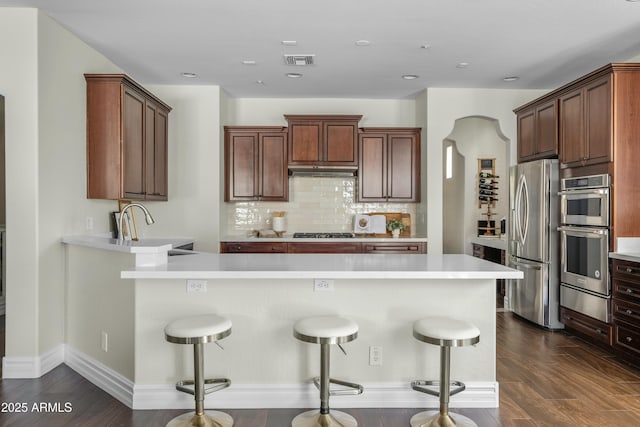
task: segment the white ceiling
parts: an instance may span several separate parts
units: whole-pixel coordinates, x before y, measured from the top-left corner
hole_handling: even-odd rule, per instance
[[[553,89],[609,62],[625,61],[640,54],[640,3],[621,0],[221,0],[0,0],[0,6],[38,7],[143,84],[218,84],[233,97],[290,97],[409,98],[428,87],[453,87]],[[316,65],[304,67],[284,65],[283,54],[315,54]],[[197,79],[187,79],[181,76],[182,71],[197,73]],[[354,42],[363,39],[370,40],[370,46],[358,47]],[[289,72],[303,73],[303,78],[293,79],[285,76]],[[516,82],[507,83],[502,80],[506,76],[520,76]],[[282,40],[296,40],[297,46],[283,46]],[[419,75],[416,80],[402,80],[404,74]],[[242,60],[255,60],[256,65],[243,65]],[[455,67],[462,62],[470,63],[465,69]]]

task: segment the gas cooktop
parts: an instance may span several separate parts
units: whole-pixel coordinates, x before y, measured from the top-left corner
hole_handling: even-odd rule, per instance
[[[346,232],[295,232],[293,235],[294,238],[353,238],[355,234]]]

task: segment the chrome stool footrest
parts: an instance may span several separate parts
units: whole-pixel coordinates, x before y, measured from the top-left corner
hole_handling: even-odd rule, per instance
[[[427,388],[430,387],[440,387],[440,381],[434,380],[435,381],[420,380],[416,380],[411,382],[412,389],[420,392],[432,395],[438,397],[440,396],[440,391]],[[450,390],[449,396],[451,396],[464,391],[466,387],[464,383],[459,381],[450,381],[450,385],[457,387]]]
[[[340,395],[358,395],[363,393],[363,386],[359,384],[349,382],[330,378],[329,381],[330,383],[339,385],[348,388],[346,389],[339,389],[329,390],[329,396]],[[312,379],[314,384],[320,391],[320,377],[316,377]]]
[[[213,379],[205,379],[204,382],[205,387],[204,390],[205,395],[227,388],[231,385],[231,381],[226,378],[217,378]],[[182,392],[189,393],[187,394],[195,395],[195,389],[193,380],[184,380],[176,382],[176,389]],[[210,385],[210,388],[205,386]]]

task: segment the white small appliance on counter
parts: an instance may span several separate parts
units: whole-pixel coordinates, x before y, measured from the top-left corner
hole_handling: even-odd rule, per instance
[[[354,233],[359,234],[385,234],[387,230],[386,229],[386,215],[374,215],[356,214],[354,217]]]

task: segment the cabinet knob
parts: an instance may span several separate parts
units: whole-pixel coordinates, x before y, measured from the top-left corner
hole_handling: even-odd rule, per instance
[[[632,294],[634,292],[633,289],[629,288],[628,287],[626,291],[628,294]]]
[[[633,271],[634,270],[630,267],[627,267],[626,270],[627,273],[632,273]]]
[[[633,313],[633,311],[629,309],[627,309],[626,312],[628,315],[632,315]]]
[[[632,338],[630,337],[626,337],[625,340],[629,343],[633,342],[632,341]]]

